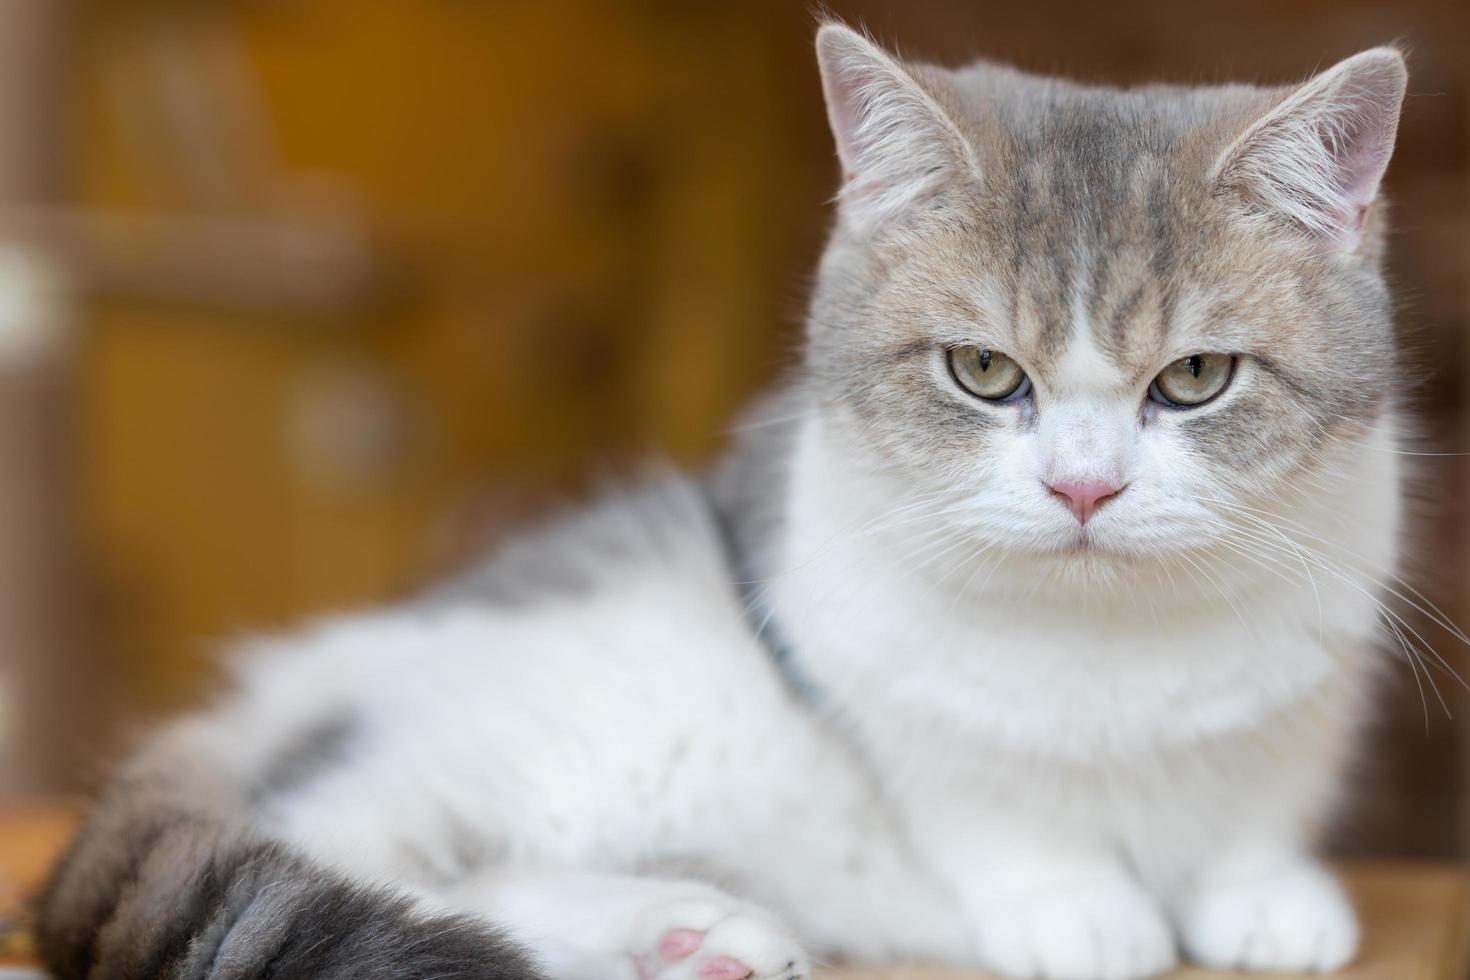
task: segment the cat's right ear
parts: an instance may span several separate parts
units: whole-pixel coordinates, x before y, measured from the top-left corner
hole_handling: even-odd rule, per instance
[[[816,47],[829,118],[844,176],[838,201],[844,222],[860,234],[868,232],[936,190],[946,180],[959,173],[978,174],[973,150],[941,106],[898,61],[857,31],[837,23],[827,23],[817,32]]]

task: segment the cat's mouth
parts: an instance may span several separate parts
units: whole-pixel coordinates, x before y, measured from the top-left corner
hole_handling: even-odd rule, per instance
[[[1137,561],[1142,556],[1134,549],[1130,548],[1114,534],[1100,533],[1094,528],[1080,526],[1070,530],[1052,551],[1058,557],[1089,561],[1107,560],[1112,561]]]
[[[1094,557],[1108,554],[1109,550],[1105,545],[1101,544],[1083,529],[1078,531],[1071,541],[1063,546],[1061,551],[1064,555]]]

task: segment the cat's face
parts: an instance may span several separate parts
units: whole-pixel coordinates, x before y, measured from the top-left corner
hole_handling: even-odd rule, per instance
[[[824,261],[811,320],[808,364],[834,438],[855,458],[899,476],[942,524],[1009,550],[1133,558],[1201,548],[1247,509],[1333,479],[1333,460],[1363,437],[1390,402],[1396,386],[1390,310],[1378,263],[1381,219],[1372,203],[1391,144],[1403,82],[1402,61],[1393,51],[1367,52],[1293,92],[1242,88],[1125,93],[1083,89],[984,66],[957,73],[901,67],[849,30],[827,27],[819,47],[846,177],[839,226]],[[1351,126],[1321,115],[1334,109],[1352,113]],[[1344,91],[1364,100],[1343,110]],[[1310,186],[1281,184],[1282,173]]]

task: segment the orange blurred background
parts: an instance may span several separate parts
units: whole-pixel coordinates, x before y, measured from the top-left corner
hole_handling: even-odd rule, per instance
[[[47,797],[85,784],[141,721],[197,700],[212,680],[211,657],[231,636],[405,593],[515,525],[655,449],[695,466],[717,452],[737,408],[789,361],[836,174],[810,49],[813,8],[791,0],[715,4],[656,0],[239,0],[5,0],[0,5],[0,794]],[[1463,403],[1470,272],[1470,9],[1462,0],[1149,3],[833,1],[826,8],[915,56],[954,62],[981,55],[1100,81],[1293,80],[1361,48],[1397,39],[1410,50],[1412,88],[1387,189],[1395,204],[1394,270],[1426,428],[1437,451],[1470,449]],[[1394,854],[1463,854],[1470,839],[1464,796],[1466,730],[1418,692],[1404,667],[1389,692],[1341,847]],[[1426,458],[1413,563],[1417,581],[1461,623],[1470,623],[1463,515],[1466,469],[1453,457]],[[1450,709],[1470,716],[1470,699],[1440,678]],[[1436,646],[1458,666],[1467,660],[1442,636]]]

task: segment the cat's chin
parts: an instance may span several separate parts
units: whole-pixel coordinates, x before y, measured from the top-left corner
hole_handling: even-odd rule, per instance
[[[1040,594],[1050,595],[1052,590],[1060,588],[1062,597],[1071,595],[1073,590],[1080,589],[1092,595],[1101,586],[1111,595],[1124,585],[1123,594],[1135,584],[1151,580],[1156,574],[1150,566],[1159,561],[1159,556],[1108,543],[1086,540],[1063,547],[1054,547],[1044,552],[1035,553],[1023,563],[1030,569],[1028,588],[1041,589]]]
[[[1038,543],[1034,550],[1037,555],[1051,561],[1083,569],[1113,567],[1122,564],[1131,565],[1159,558],[1157,547],[1148,547],[1129,541],[1126,536],[1115,534],[1098,534],[1079,528]]]
[[[1176,518],[1161,518],[1150,526],[1140,527],[1129,521],[1098,521],[1082,526],[1055,527],[1031,539],[1028,550],[1058,561],[1100,565],[1133,565],[1157,563],[1185,550],[1197,553],[1213,544],[1208,530],[1187,520]]]

